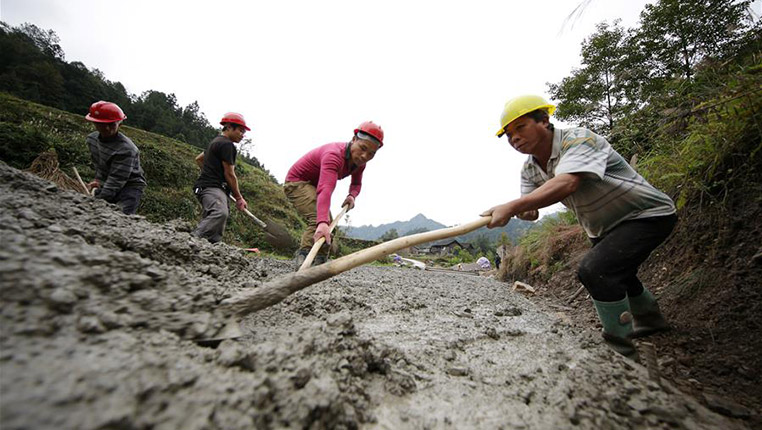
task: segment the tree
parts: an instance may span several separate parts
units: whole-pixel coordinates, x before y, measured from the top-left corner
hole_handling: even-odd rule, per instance
[[[511,246],[512,244],[506,232],[502,232],[498,240],[497,245],[500,246]]]
[[[200,148],[205,148],[218,132],[203,115],[197,101],[183,108],[179,106],[175,95],[153,90],[144,91],[140,96],[131,95],[120,82],[109,81],[99,69],[90,69],[81,62],[66,62],[58,37],[53,30],[44,30],[32,24],[24,24],[18,27],[12,27],[0,21],[0,90],[28,100],[65,110],[81,115],[85,114],[93,102],[104,99],[116,103],[127,113],[129,125],[170,137],[180,139]],[[257,159],[243,151],[241,158],[244,162],[264,170],[272,182],[278,182]]]
[[[399,235],[396,229],[394,228],[387,230],[379,239],[383,242],[384,242],[395,239],[399,237]]]
[[[476,237],[472,243],[477,250],[484,254],[485,254],[492,248],[492,244],[489,239],[485,234],[481,234]]]
[[[626,95],[626,70],[622,69],[623,59],[627,54],[626,49],[627,35],[617,19],[612,26],[604,22],[597,25],[597,31],[582,43],[582,67],[573,71],[571,76],[564,78],[559,84],[547,84],[552,98],[559,102],[555,115],[558,119],[576,123],[606,136],[614,126],[615,122],[633,109],[633,105]]]
[[[661,0],[656,3],[646,5],[641,15],[641,25],[636,37],[642,50],[647,53],[647,64],[643,64],[651,71],[651,78],[664,79],[680,77],[690,80],[693,76],[696,65],[705,57],[717,55],[725,50],[730,45],[736,43],[749,19],[746,12],[752,0]]]
[[[60,39],[53,30],[48,30],[46,31],[32,24],[25,23],[18,27],[18,32],[27,36],[43,54],[58,60],[64,60],[64,54],[63,50],[59,44]]]
[[[467,250],[464,248],[457,248],[454,253],[458,260],[463,263],[470,263],[474,261],[475,259],[473,255]]]

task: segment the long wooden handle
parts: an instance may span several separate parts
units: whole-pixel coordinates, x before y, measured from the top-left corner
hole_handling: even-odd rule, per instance
[[[312,247],[310,251],[302,264],[297,271],[301,271],[309,267],[310,267],[320,248],[326,241],[325,237],[321,237]],[[332,233],[334,229],[340,220],[349,209],[349,205],[344,205],[341,212],[336,216],[332,222],[329,227],[329,233]]]
[[[77,169],[76,167],[72,167],[75,175],[83,189],[86,195],[91,196],[91,194],[90,190],[89,190],[79,174]]]
[[[260,310],[278,303],[291,294],[317,282],[324,280],[343,272],[410,246],[461,235],[485,226],[491,221],[491,217],[482,217],[474,221],[458,226],[411,235],[392,240],[337,259],[332,262],[282,276],[275,279],[257,288],[247,290],[222,302],[220,309],[241,316]]]
[[[265,229],[267,228],[267,224],[261,220],[251,213],[248,209],[244,209],[243,211],[257,223],[261,228]],[[234,197],[231,195],[229,195],[230,199],[234,201],[236,201]]]

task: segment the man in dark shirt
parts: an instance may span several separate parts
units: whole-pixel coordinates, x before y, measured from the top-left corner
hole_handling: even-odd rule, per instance
[[[196,157],[196,162],[201,169],[201,174],[194,185],[194,192],[202,207],[202,219],[192,234],[206,239],[213,243],[219,242],[222,238],[229,214],[228,195],[232,194],[236,201],[236,209],[243,210],[249,207],[240,192],[235,171],[235,163],[237,152],[234,144],[241,141],[246,131],[250,131],[242,115],[231,112],[224,115],[220,123],[223,127],[221,135],[212,140],[208,148]]]
[[[99,101],[92,104],[86,119],[94,124],[97,131],[87,136],[86,141],[90,151],[95,171],[95,179],[88,184],[89,188],[95,190],[95,197],[119,205],[125,214],[135,214],[145,187],[147,183],[140,162],[139,151],[135,144],[127,137],[118,131],[121,123],[127,117],[115,103]]]

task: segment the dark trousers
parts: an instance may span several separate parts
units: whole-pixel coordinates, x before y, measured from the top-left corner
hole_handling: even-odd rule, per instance
[[[667,238],[676,224],[677,216],[673,215],[640,219],[623,222],[601,238],[591,239],[593,247],[581,261],[578,271],[578,277],[593,299],[605,302],[619,301],[628,296],[633,297],[642,294],[643,286],[637,276],[639,266],[646,260],[653,250]]]
[[[128,215],[135,214],[139,205],[143,192],[143,188],[125,187],[116,195],[114,203],[121,207],[123,213]]]

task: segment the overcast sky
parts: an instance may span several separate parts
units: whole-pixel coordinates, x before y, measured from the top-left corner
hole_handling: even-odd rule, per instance
[[[67,61],[78,61],[102,71],[109,80],[119,81],[134,95],[150,89],[175,94],[183,107],[196,100],[211,123],[216,125],[225,111],[240,111],[252,128],[253,154],[282,182],[290,166],[303,154],[320,144],[350,140],[354,128],[362,121],[372,120],[385,129],[385,145],[366,169],[362,191],[350,216],[352,226],[407,220],[419,213],[449,226],[473,220],[486,208],[519,197],[519,170],[525,157],[512,149],[505,139],[495,138],[504,102],[516,95],[534,93],[547,96],[546,82],[558,82],[579,65],[580,43],[594,31],[595,23],[621,18],[625,27],[635,26],[646,0],[593,0],[582,15],[567,23],[567,18],[582,0],[526,1],[330,1],[192,1],[0,0],[0,20],[14,26],[27,22],[57,32]],[[332,203],[334,214],[348,191],[349,179],[339,182]]]

